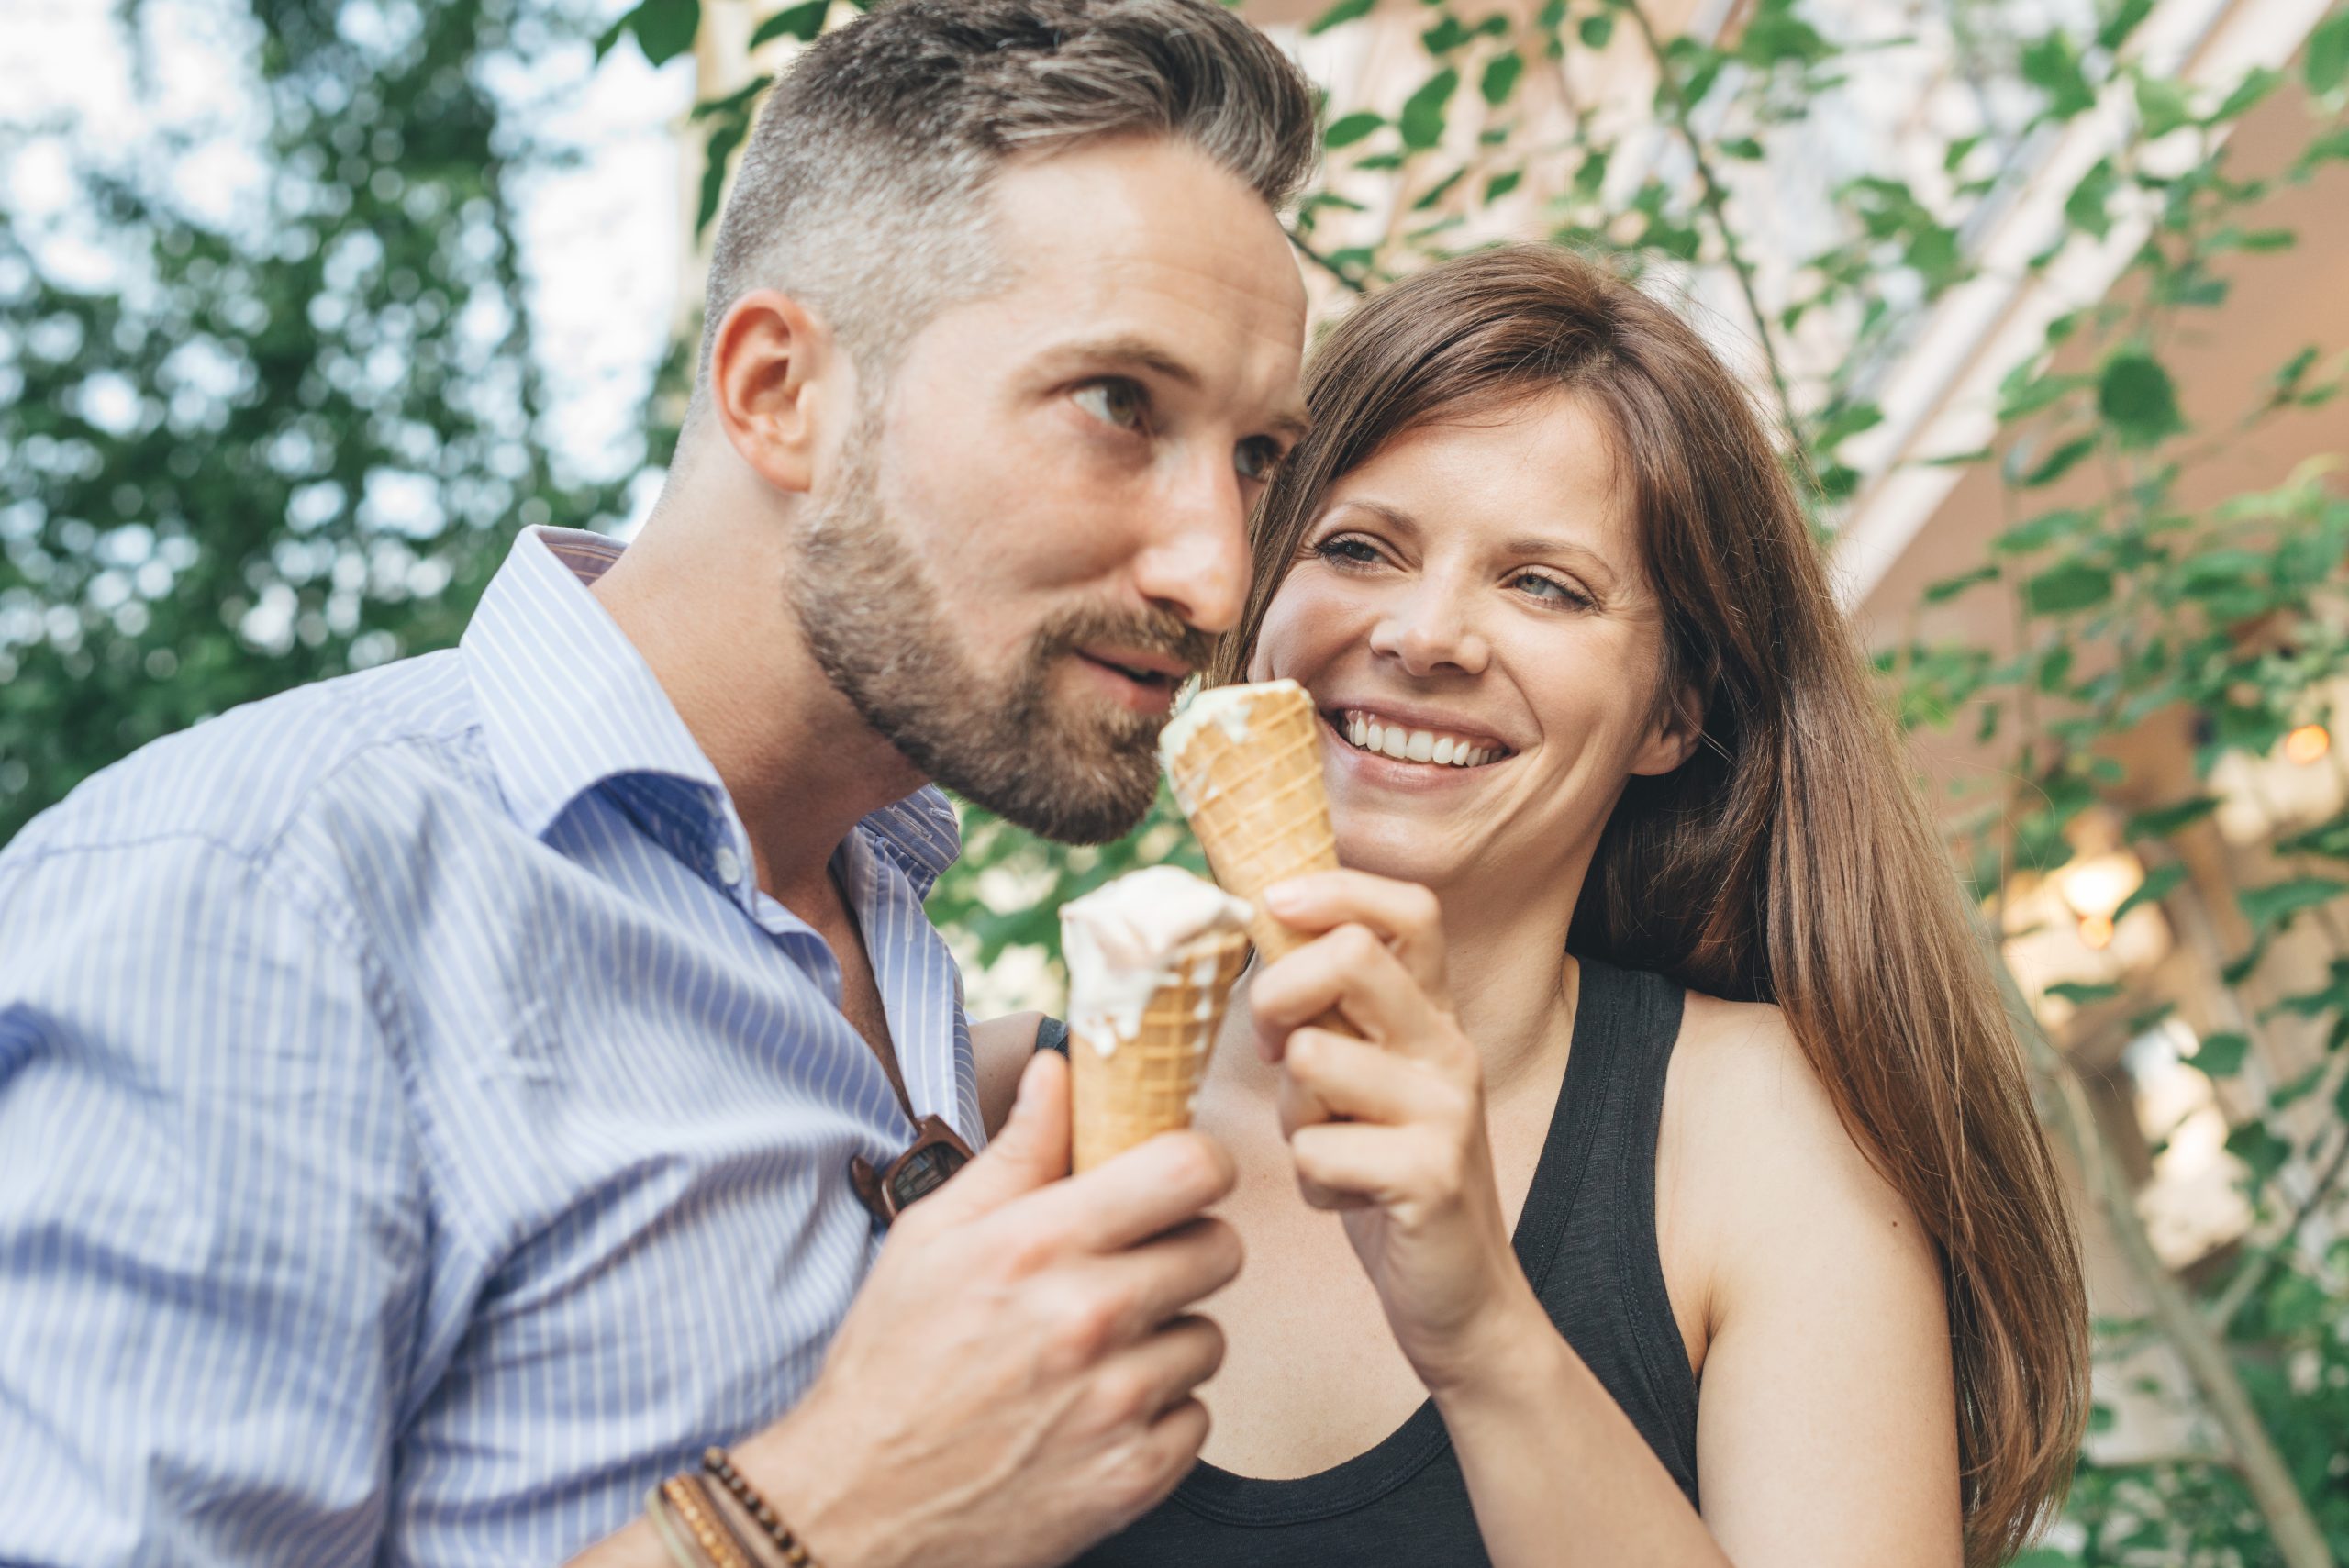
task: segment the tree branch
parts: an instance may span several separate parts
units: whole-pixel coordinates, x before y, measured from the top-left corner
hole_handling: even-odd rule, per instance
[[[1330,259],[1299,236],[1292,228],[1284,230],[1295,250],[1352,292],[1358,294],[1367,294],[1366,285],[1347,274]]]
[[[1725,191],[1692,123],[1693,106],[1687,102],[1652,22],[1636,0],[1627,0],[1622,8],[1635,22],[1657,67],[1660,86],[1669,106],[1673,123],[1690,155],[1701,186],[1701,206],[1711,219],[1753,319],[1787,433],[1799,443],[1802,433],[1790,386],[1770,323],[1760,301],[1753,271],[1727,217]]]
[[[2238,1471],[2265,1518],[2279,1557],[2290,1568],[2337,1568],[2331,1549],[2248,1396],[2223,1342],[2155,1252],[2115,1156],[2094,1117],[2076,1077],[2039,1026],[2003,960],[1996,963],[1998,980],[2035,1079],[2043,1084],[2052,1120],[2074,1151],[2085,1178],[2133,1281],[2143,1293],[2164,1337],[2178,1354],[2215,1423],[2226,1436]]]
[[[2214,1328],[2222,1332],[2248,1299],[2264,1284],[2307,1221],[2321,1207],[2349,1165],[2349,1129],[2345,1129],[2331,1158],[2273,1243],[2260,1250],[2231,1282],[2210,1309],[2210,1316]]]

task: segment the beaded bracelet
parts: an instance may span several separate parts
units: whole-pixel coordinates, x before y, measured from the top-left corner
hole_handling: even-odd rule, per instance
[[[785,1525],[761,1493],[740,1473],[724,1449],[713,1447],[707,1450],[702,1459],[705,1472],[721,1485],[760,1529],[791,1568],[821,1568],[810,1551]]]
[[[689,1540],[671,1518],[659,1485],[647,1491],[644,1506],[646,1517],[654,1529],[674,1568],[708,1568],[707,1562],[694,1549]]]
[[[671,1478],[656,1488],[648,1511],[674,1557],[687,1568],[755,1568],[747,1548],[722,1515],[699,1476],[688,1474]],[[687,1544],[683,1535],[696,1551],[689,1554],[679,1551]],[[681,1527],[681,1533],[668,1527]]]

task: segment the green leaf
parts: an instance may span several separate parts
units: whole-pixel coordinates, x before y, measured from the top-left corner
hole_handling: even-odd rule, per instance
[[[1483,203],[1488,205],[1515,190],[1521,182],[1523,172],[1512,170],[1496,175],[1487,181],[1483,196]]]
[[[1997,580],[2000,570],[1994,564],[1985,564],[1962,573],[1935,582],[1925,588],[1922,596],[1926,604],[1941,604],[1954,598],[1979,584]]]
[[[2175,862],[2152,868],[2143,881],[2115,909],[2112,918],[2116,924],[2132,910],[2142,905],[2156,904],[2182,884],[2186,875],[2186,868]]]
[[[2098,46],[2109,53],[2119,49],[2150,13],[2153,7],[2153,0],[2125,0],[2099,30]]]
[[[2335,8],[2310,35],[2303,60],[2304,80],[2311,95],[2330,95],[2349,80],[2349,9]]]
[[[2242,890],[2237,900],[2246,918],[2256,931],[2285,924],[2300,912],[2321,906],[2349,891],[2349,883],[2328,877],[2296,877],[2265,886]]]
[[[2092,510],[2067,508],[2044,513],[2022,521],[1995,538],[1990,544],[1995,553],[2020,554],[2040,550],[2059,540],[2094,531],[2101,515]]]
[[[1392,171],[1401,167],[1405,160],[1401,154],[1389,152],[1369,155],[1357,160],[1353,165],[1355,170],[1369,172]]]
[[[2126,828],[2127,836],[2132,840],[2166,840],[2176,832],[2210,816],[2219,808],[2221,802],[2216,796],[2203,795],[2170,806],[2139,812],[2129,818]]]
[[[802,42],[811,41],[820,35],[829,10],[829,0],[804,0],[801,4],[793,5],[767,18],[751,34],[749,46],[754,49],[776,38],[788,37]]]
[[[2140,72],[2133,77],[2134,98],[2145,140],[2154,140],[2194,121],[2187,89],[2174,79]]]
[[[2052,484],[2097,450],[2098,437],[2090,434],[2081,436],[2058,446],[2020,477],[2018,484],[2024,488],[2037,488]]]
[[[2001,384],[2001,398],[1998,415],[2001,421],[2016,419],[2042,410],[2072,393],[2093,384],[2093,378],[2082,374],[2053,373],[2029,377],[2027,362],[2009,374]]]
[[[2205,124],[2219,125],[2238,118],[2262,101],[2284,80],[2280,72],[2261,66],[2249,72],[2222,103],[2206,120]]]
[[[1384,117],[1373,111],[1358,111],[1341,117],[1328,128],[1324,136],[1325,146],[1332,150],[1346,147],[1363,139],[1386,124]]]
[[[2087,1006],[2121,995],[2122,987],[2117,984],[2087,984],[2073,982],[2060,982],[2045,987],[2045,995],[2064,999],[2076,1006]]]
[[[633,33],[648,63],[658,66],[691,50],[700,24],[700,0],[644,0],[616,25]]]
[[[2047,95],[2047,117],[2065,120],[2092,106],[2095,98],[2082,71],[2079,54],[2067,33],[2059,28],[2026,46],[2020,58],[2023,77]]]
[[[2026,581],[2024,592],[2025,602],[2032,613],[2048,615],[2076,612],[2106,602],[2112,594],[2112,575],[2108,570],[2080,562],[2059,564]]]
[[[2241,1071],[2248,1052],[2250,1042],[2246,1036],[2232,1031],[2210,1034],[2201,1040],[2195,1053],[2184,1060],[2207,1076],[2217,1078],[2231,1076]]]
[[[1494,57],[1486,65],[1480,80],[1480,91],[1486,104],[1497,107],[1504,104],[1511,95],[1522,74],[1524,62],[1518,50],[1512,50]]]
[[[707,119],[740,120],[749,118],[752,102],[773,83],[773,75],[762,73],[735,92],[719,98],[706,100],[694,106],[688,118],[696,122]]]
[[[1723,139],[1718,144],[1720,151],[1731,157],[1748,161],[1763,161],[1766,156],[1765,150],[1757,139],[1749,135]]]
[[[2291,1156],[2292,1145],[2270,1130],[2264,1122],[2251,1121],[2235,1128],[2227,1140],[2225,1147],[2249,1168],[2254,1185],[2263,1184],[2278,1171]]]
[[[2266,956],[2272,933],[2262,931],[2246,952],[2225,965],[2221,972],[2221,979],[2228,986],[2240,985],[2258,969]]]
[[[1398,122],[1405,147],[1420,151],[1437,146],[1443,135],[1448,104],[1460,83],[1457,71],[1448,68],[1436,73],[1419,88],[1405,104]]]
[[[1602,50],[1608,47],[1613,33],[1615,18],[1610,13],[1602,12],[1583,17],[1578,25],[1578,34],[1584,45],[1593,50]]]
[[[1412,211],[1424,211],[1432,208],[1454,187],[1468,172],[1464,165],[1444,177],[1413,202]]]
[[[2268,1096],[2267,1105],[2270,1111],[2283,1110],[2307,1097],[2317,1086],[2326,1073],[2326,1063],[2319,1062],[2274,1090]]]
[[[748,117],[742,116],[724,122],[712,131],[707,143],[694,232],[697,241],[718,213],[722,201],[729,160],[747,136]]]
[[[2158,361],[2145,351],[2132,349],[2116,354],[2103,366],[2099,384],[2099,410],[2113,424],[2124,447],[2151,446],[2185,428],[2170,375]]]
[[[1337,0],[1335,4],[1315,19],[1308,28],[1308,33],[1318,35],[1366,15],[1373,9],[1375,0]]]
[[[1420,35],[1423,47],[1431,54],[1441,57],[1468,42],[1475,35],[1453,15],[1447,12],[1435,26],[1425,30]]]
[[[2116,184],[2109,159],[2099,161],[2079,182],[2065,203],[2065,213],[2072,226],[2101,240],[2109,235],[2112,224],[2107,208]]]

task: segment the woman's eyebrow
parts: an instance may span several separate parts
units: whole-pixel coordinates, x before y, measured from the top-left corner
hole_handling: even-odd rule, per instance
[[[1331,510],[1356,509],[1370,512],[1397,529],[1416,536],[1420,530],[1418,521],[1412,515],[1401,509],[1379,501],[1359,498],[1348,498],[1338,503]]]
[[[1505,542],[1504,550],[1511,557],[1575,558],[1598,574],[1604,586],[1613,587],[1616,574],[1604,558],[1586,545],[1555,537],[1526,535],[1515,537]]]

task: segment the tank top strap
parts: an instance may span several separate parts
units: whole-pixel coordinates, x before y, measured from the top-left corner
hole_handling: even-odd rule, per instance
[[[1558,1180],[1537,1179],[1528,1196],[1526,1221],[1540,1205],[1542,1228],[1555,1242],[1525,1251],[1530,1278],[1550,1315],[1641,1429],[1685,1491],[1694,1499],[1697,1389],[1664,1280],[1656,1229],[1656,1159],[1669,1063],[1682,1023],[1686,991],[1666,976],[1580,958],[1581,988],[1574,1041],[1551,1139],[1572,1140],[1577,1159],[1542,1162],[1561,1173]]]

